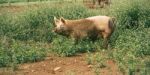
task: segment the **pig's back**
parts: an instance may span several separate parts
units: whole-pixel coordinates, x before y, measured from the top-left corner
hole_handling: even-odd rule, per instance
[[[91,21],[95,24],[97,28],[103,30],[108,28],[108,25],[110,17],[106,16],[95,16],[91,17],[85,18]]]

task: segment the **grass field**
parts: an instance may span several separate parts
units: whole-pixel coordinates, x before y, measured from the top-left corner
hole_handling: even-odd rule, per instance
[[[132,72],[136,70],[138,65],[142,65],[144,67],[141,70],[141,75],[145,75],[145,69],[150,68],[150,27],[150,3],[146,0],[112,0],[110,7],[93,9],[86,8],[82,3],[72,3],[50,4],[42,4],[35,8],[31,7],[23,11],[19,13],[13,13],[5,11],[5,12],[1,11],[0,14],[0,67],[9,67],[16,68],[17,64],[29,62],[34,62],[43,60],[49,54],[55,54],[58,56],[73,56],[79,53],[86,52],[90,55],[87,56],[87,63],[90,64],[103,65],[106,60],[110,59],[115,61],[123,73]],[[64,18],[71,19],[76,19],[85,18],[90,16],[94,16],[97,15],[106,15],[115,17],[117,20],[116,29],[111,38],[109,50],[105,50],[101,48],[102,44],[101,44],[103,40],[97,40],[94,44],[88,40],[84,40],[80,42],[77,46],[74,46],[74,42],[70,39],[56,34],[51,32],[53,28],[53,16],[59,17],[63,16]],[[94,55],[90,54],[94,51],[100,53],[104,52],[106,55],[104,56],[100,54]],[[2,0],[0,2],[2,4]]]

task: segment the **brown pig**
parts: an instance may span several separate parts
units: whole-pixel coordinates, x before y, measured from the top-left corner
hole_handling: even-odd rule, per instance
[[[61,17],[62,18],[58,19],[55,16],[54,19],[55,27],[53,31],[54,32],[61,35],[73,38],[77,42],[81,39],[85,38],[89,38],[94,41],[101,36],[102,36],[102,37],[104,40],[104,48],[107,48],[108,46],[108,41],[110,37],[114,30],[115,26],[114,22],[115,20],[114,18],[106,16],[92,16],[94,17],[83,18],[85,19],[72,20],[68,20]]]

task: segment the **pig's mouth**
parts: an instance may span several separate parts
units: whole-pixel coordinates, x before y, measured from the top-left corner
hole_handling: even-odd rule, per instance
[[[66,36],[70,35],[68,34],[70,33],[64,30],[59,30],[55,29],[51,31],[60,35]]]
[[[54,29],[53,28],[52,32],[57,33],[59,33],[57,34],[64,32],[62,30]]]

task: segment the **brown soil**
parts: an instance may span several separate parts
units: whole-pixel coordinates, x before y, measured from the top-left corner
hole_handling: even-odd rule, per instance
[[[61,57],[51,56],[47,57],[44,61],[32,63],[30,63],[19,65],[19,66],[18,70],[14,72],[6,71],[0,72],[0,75],[96,75],[96,73],[94,69],[93,65],[88,65],[86,59],[86,54],[81,54],[76,56],[70,57]],[[120,73],[117,66],[114,61],[108,60],[106,64],[106,67],[99,69],[99,70],[98,74],[101,75],[122,75],[121,71]]]

